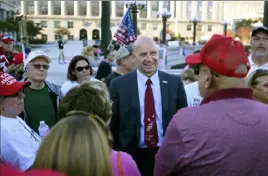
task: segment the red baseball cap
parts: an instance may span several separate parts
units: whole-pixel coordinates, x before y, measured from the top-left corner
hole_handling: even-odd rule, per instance
[[[245,50],[241,42],[237,41],[236,41],[230,37],[227,37],[223,35],[215,34],[211,37],[211,38],[203,47],[200,53],[189,55],[185,58],[186,65],[187,64],[192,65],[196,65],[203,64],[207,66],[212,70],[222,75],[229,77],[243,78],[247,76],[247,74],[250,69],[250,64]],[[241,65],[245,65],[247,68],[247,72],[243,73],[237,73],[236,71]]]
[[[18,82],[14,77],[9,74],[4,72],[0,72],[0,96],[10,96],[18,92],[24,87],[28,86],[31,84],[28,82]]]
[[[21,53],[16,53],[13,58],[12,61],[12,63],[17,64],[22,64],[23,62],[23,53],[19,52]]]
[[[22,173],[15,169],[4,164],[1,164],[0,169],[0,175],[7,176],[64,176],[64,174],[45,169],[46,170],[33,170],[26,172]]]
[[[5,44],[10,44],[11,43],[12,44],[14,40],[11,36],[7,35],[3,35],[1,38],[2,42]]]

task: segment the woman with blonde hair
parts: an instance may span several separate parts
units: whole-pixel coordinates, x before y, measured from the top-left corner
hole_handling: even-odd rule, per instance
[[[103,129],[104,123],[96,115],[79,112],[73,112],[67,113],[67,116],[52,128],[49,134],[43,140],[37,154],[36,159],[34,163],[32,168],[37,169],[51,169],[59,171],[69,176],[112,176],[110,158],[110,149],[109,144],[107,139],[109,135]]]
[[[108,136],[107,140],[109,141],[111,151],[110,154],[110,160],[112,168],[112,176],[126,176],[124,175],[132,176],[140,176],[140,173],[135,162],[130,155],[124,152],[119,152],[112,150],[113,143],[111,134],[108,127],[112,114],[110,97],[106,85],[102,82],[86,82],[81,85],[70,90],[66,95],[61,102],[59,106],[59,119],[64,119],[70,111],[81,111],[97,115],[99,119],[101,119],[105,124],[104,128],[103,126],[104,131],[108,131],[107,136]]]

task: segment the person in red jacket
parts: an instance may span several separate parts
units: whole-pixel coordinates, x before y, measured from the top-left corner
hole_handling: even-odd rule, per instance
[[[1,44],[0,49],[0,71],[7,72],[13,75],[16,79],[20,80],[22,76],[23,72],[23,54],[13,49],[13,45],[14,39],[11,37],[7,35],[4,35],[0,37]]]

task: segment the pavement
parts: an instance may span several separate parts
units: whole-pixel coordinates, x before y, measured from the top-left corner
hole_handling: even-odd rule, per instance
[[[50,57],[52,61],[50,66],[51,66],[48,73],[48,80],[56,84],[61,85],[66,81],[67,81],[67,73],[68,63],[66,64],[59,64],[58,61],[58,53],[57,44],[56,42],[54,43],[50,43],[43,45],[35,45],[32,50],[34,51],[37,50],[41,50],[47,53]],[[64,49],[65,59],[69,63],[73,56],[78,55],[80,54],[83,48],[82,41],[68,41],[65,45]],[[184,63],[184,56],[182,56],[181,52],[182,52],[180,48],[178,47],[170,47],[169,49],[168,47],[167,58],[167,67],[169,67],[176,64]],[[163,70],[165,71],[172,74],[178,74],[182,71],[180,70],[174,70],[167,69]],[[93,45],[94,43],[93,41],[89,41],[87,45]],[[96,71],[97,67],[92,68]]]

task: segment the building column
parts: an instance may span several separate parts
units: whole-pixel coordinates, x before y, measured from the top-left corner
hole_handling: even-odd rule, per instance
[[[182,4],[182,9],[181,7],[182,11],[182,19],[187,19],[187,1],[183,1],[181,2]]]
[[[21,14],[26,14],[26,2],[22,0],[21,1]]]
[[[102,1],[99,1],[99,16],[101,19],[102,9]]]
[[[39,1],[34,1],[34,15],[39,15],[40,8],[40,4]]]
[[[147,19],[151,19],[152,9],[152,7],[151,2],[153,1],[147,1]]]
[[[220,20],[224,20],[224,11],[223,13],[224,5],[224,1],[219,1],[219,18]]]
[[[111,8],[112,6],[111,11],[111,18],[115,18],[116,16],[116,9],[117,11],[116,6],[116,1],[111,1]]]
[[[66,14],[66,1],[61,1],[61,16],[65,16]]]
[[[197,17],[198,5],[197,1],[192,1],[191,14],[191,18]]]
[[[163,1],[158,1],[159,3],[159,10],[158,10],[161,14],[163,10]]]
[[[212,20],[217,20],[219,16],[218,17],[219,9],[218,7],[219,1],[213,1],[212,12]]]
[[[176,20],[181,20],[182,16],[182,5],[183,1],[176,1],[176,2],[175,6],[176,4],[175,12],[176,16],[175,14]]]
[[[175,1],[170,1],[170,7],[169,11],[171,12],[171,19],[174,19],[176,16],[176,10],[173,8],[175,7]],[[177,4],[179,1],[176,2]]]
[[[78,1],[74,1],[74,15],[75,17],[79,16],[79,2]]]
[[[87,1],[87,17],[90,17],[91,15],[91,1]]]
[[[202,19],[200,20],[207,20],[208,16],[208,1],[203,1],[202,4]]]
[[[48,15],[53,15],[53,2],[52,1],[48,1]]]

